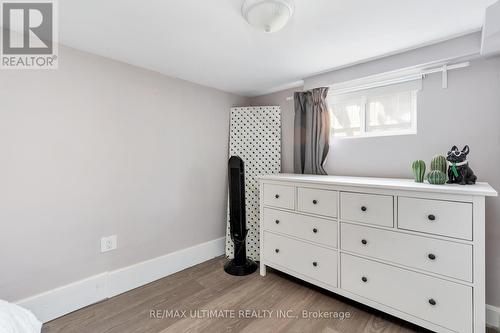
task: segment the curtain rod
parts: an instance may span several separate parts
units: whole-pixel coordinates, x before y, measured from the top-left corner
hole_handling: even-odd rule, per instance
[[[451,65],[445,64],[439,67],[428,69],[423,70],[415,74],[425,75],[423,76],[427,75],[441,72],[443,76],[442,79],[442,86],[443,88],[447,88],[448,84],[448,77],[447,72],[450,70],[458,69],[468,67],[470,66],[470,61],[467,61],[463,62]],[[291,96],[287,96],[285,101],[291,101],[295,97]]]

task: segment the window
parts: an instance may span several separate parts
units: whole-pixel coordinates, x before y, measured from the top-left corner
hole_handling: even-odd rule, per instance
[[[412,81],[403,83],[351,92],[346,92],[345,88],[342,93],[336,93],[334,88],[329,95],[328,100],[330,109],[332,130],[334,136],[341,137],[355,137],[378,136],[408,134],[416,134],[416,125],[417,95],[421,81]]]

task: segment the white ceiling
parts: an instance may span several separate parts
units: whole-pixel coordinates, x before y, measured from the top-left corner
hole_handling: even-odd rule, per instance
[[[273,34],[265,34],[249,26],[240,15],[242,0],[64,0],[59,2],[61,43],[79,49],[222,90],[248,96],[262,94],[292,85],[298,81],[313,74],[337,67],[477,30],[481,28],[485,8],[495,0],[295,0],[295,12],[293,18],[283,30]]]

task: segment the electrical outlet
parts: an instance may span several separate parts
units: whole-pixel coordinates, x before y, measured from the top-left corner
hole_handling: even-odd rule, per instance
[[[117,248],[117,236],[115,235],[111,235],[113,236],[102,237],[101,240],[101,253],[102,253],[114,250]]]

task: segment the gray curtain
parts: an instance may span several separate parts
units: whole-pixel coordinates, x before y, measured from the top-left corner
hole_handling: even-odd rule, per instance
[[[326,100],[328,90],[327,86],[303,92],[295,92],[294,97],[295,108],[294,137],[294,172],[301,174],[315,174],[326,175],[323,165],[329,152],[330,122]]]

